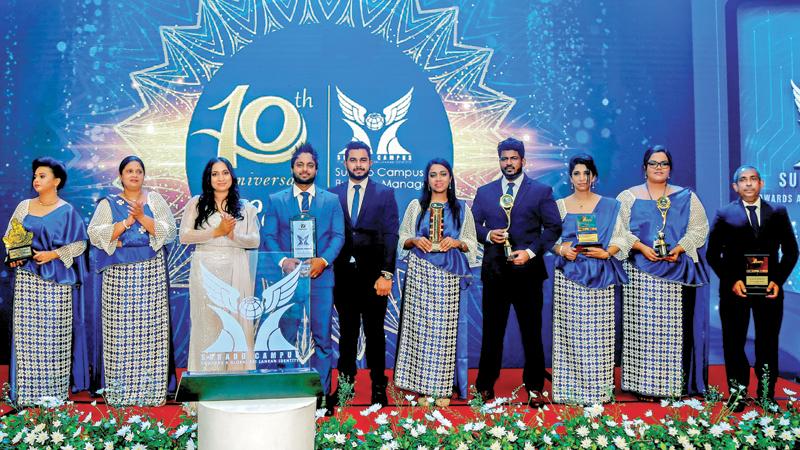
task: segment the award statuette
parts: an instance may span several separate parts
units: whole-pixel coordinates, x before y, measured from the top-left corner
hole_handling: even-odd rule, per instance
[[[653,244],[653,248],[660,259],[669,255],[669,245],[666,243],[664,231],[666,224],[667,213],[671,206],[671,200],[666,196],[662,196],[656,200],[656,206],[662,217],[662,225],[658,232]]]
[[[769,276],[768,265],[769,255],[763,254],[745,254],[746,267],[745,268],[745,284],[747,295],[766,295],[769,282]]]
[[[596,247],[600,246],[599,238],[595,214],[580,214],[576,216],[577,241],[576,250],[581,252],[590,247]]]
[[[291,243],[291,257],[303,260],[316,257],[316,235],[315,218],[307,213],[302,213],[290,219]]]
[[[430,226],[429,239],[432,244],[432,252],[440,252],[440,243],[443,238],[444,222],[444,204],[440,203],[431,203],[429,207],[430,213]]]
[[[512,248],[508,236],[508,231],[510,227],[511,223],[511,213],[514,203],[514,196],[507,194],[505,194],[500,197],[499,203],[501,207],[504,211],[507,217],[507,225],[504,229],[506,236],[504,243],[504,253],[508,261],[512,260],[511,259]]]
[[[3,241],[7,251],[7,256],[6,263],[10,263],[27,259],[33,257],[32,243],[33,237],[33,233],[26,230],[18,219],[12,218],[11,223],[11,227],[7,236],[3,237]]]

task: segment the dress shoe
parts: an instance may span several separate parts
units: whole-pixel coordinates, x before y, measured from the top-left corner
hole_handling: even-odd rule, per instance
[[[386,385],[373,385],[372,388],[371,400],[371,404],[379,404],[383,407],[388,406],[388,400],[386,392]]]

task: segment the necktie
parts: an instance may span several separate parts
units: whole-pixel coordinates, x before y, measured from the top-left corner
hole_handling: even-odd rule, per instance
[[[506,194],[509,195],[513,196],[514,194],[513,189],[515,185],[515,183],[513,182],[509,182],[507,186]]]
[[[756,212],[757,206],[755,205],[749,205],[745,207],[748,209],[751,226],[756,234],[758,234],[759,230],[759,225],[758,218]]]
[[[353,185],[354,193],[351,206],[351,224],[355,226],[359,211],[360,194],[360,190],[361,186],[359,185]]]
[[[301,194],[302,198],[301,208],[301,212],[308,212],[310,208],[310,193],[306,192],[302,192]]]

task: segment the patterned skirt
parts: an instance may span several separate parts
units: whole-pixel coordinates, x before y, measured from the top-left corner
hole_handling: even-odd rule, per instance
[[[14,291],[13,324],[14,353],[16,364],[15,382],[17,403],[21,405],[32,405],[44,397],[54,397],[60,400],[66,400],[69,389],[71,361],[72,331],[72,286],[50,282],[26,270],[17,270]]]
[[[678,396],[682,393],[683,383],[682,365],[683,355],[682,286],[678,283],[657,278],[639,270],[626,261],[625,268],[629,278],[629,283],[623,287],[623,345],[622,368],[622,390],[655,397],[667,397]]]
[[[129,405],[154,406],[165,404],[168,379],[169,357],[169,315],[167,275],[162,251],[156,257],[138,263],[110,266],[103,273],[102,295],[103,357],[106,386],[105,396],[108,403],[115,406]]]
[[[460,292],[460,278],[435,266],[411,253],[409,260],[403,299],[396,364],[394,373],[395,383],[399,388],[438,398],[450,397],[453,393]]]
[[[555,270],[553,309],[552,395],[554,401],[561,403],[590,404],[609,402],[613,391],[615,330],[614,315],[614,287],[599,289],[591,289],[567,279],[560,270]]]

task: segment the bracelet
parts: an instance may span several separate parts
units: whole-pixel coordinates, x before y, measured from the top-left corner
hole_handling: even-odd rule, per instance
[[[126,219],[124,219],[120,222],[126,230],[129,230],[130,228],[131,227],[126,224]]]
[[[559,244],[559,251],[558,249],[559,256],[563,257],[564,256],[563,253],[563,244]]]

